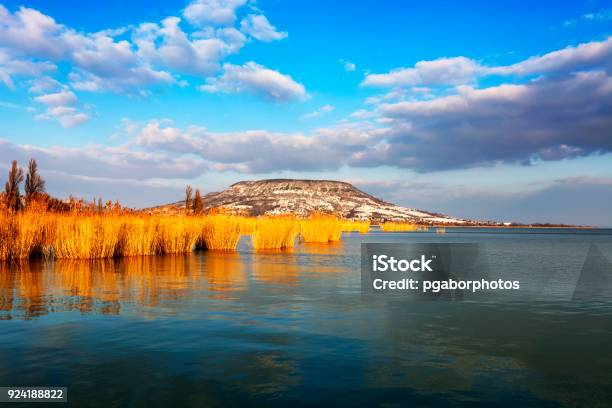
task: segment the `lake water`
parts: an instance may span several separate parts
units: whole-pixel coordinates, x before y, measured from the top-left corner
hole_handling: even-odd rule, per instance
[[[0,386],[39,385],[67,386],[69,405],[82,407],[95,406],[306,406],[319,405],[362,406],[559,406],[612,407],[612,297],[573,297],[588,253],[597,255],[590,268],[602,273],[602,287],[612,283],[608,260],[612,260],[612,230],[533,230],[455,229],[443,235],[428,233],[395,233],[345,234],[341,243],[325,245],[302,244],[290,252],[253,253],[247,238],[242,240],[237,253],[197,252],[189,255],[130,258],[90,262],[60,261],[4,266],[0,272]],[[417,242],[469,242],[482,244],[482,255],[497,274],[521,276],[526,297],[455,301],[419,301],[383,296],[363,298],[360,286],[360,244],[364,242],[404,243]]]

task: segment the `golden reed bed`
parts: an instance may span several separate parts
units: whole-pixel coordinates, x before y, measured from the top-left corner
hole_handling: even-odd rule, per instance
[[[223,214],[193,215],[149,215],[126,212],[84,213],[57,213],[41,211],[28,211],[13,213],[2,211],[0,215],[0,261],[26,259],[38,255],[60,259],[94,259],[127,256],[184,253],[190,252],[195,248],[226,251],[235,251],[241,235],[251,235],[253,248],[257,250],[292,248],[296,241],[323,243],[339,241],[343,231],[358,231],[364,233],[369,230],[369,222],[348,221],[324,214],[315,214],[305,219],[289,216],[267,217],[256,218]]]
[[[418,231],[420,227],[414,224],[402,222],[386,222],[380,225],[382,231],[389,232],[411,232]]]

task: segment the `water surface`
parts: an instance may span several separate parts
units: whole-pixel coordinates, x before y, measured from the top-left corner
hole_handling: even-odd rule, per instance
[[[247,238],[241,241],[238,253],[197,252],[189,255],[125,258],[116,260],[35,262],[2,266],[0,273],[0,386],[45,385],[68,386],[69,405],[80,406],[298,406],[321,405],[362,406],[568,406],[603,407],[612,405],[612,299],[572,298],[587,252],[595,245],[603,259],[612,260],[612,232],[608,230],[530,230],[456,229],[441,235],[422,233],[395,233],[345,234],[340,244],[303,244],[289,252],[253,253]],[[366,242],[471,242],[483,244],[483,256],[502,275],[521,273],[524,287],[539,295],[524,298],[463,301],[418,301],[384,297],[362,298],[360,284],[360,244]],[[549,274],[544,286],[538,275]]]

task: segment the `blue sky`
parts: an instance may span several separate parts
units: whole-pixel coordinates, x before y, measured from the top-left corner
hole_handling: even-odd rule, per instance
[[[612,198],[612,3],[600,1],[562,2],[481,2],[335,1],[196,0],[181,2],[105,2],[97,5],[73,1],[0,2],[0,165],[7,167],[11,159],[37,158],[52,194],[112,198],[137,207],[175,200],[187,182],[206,191],[220,190],[239,180],[278,177],[299,177],[346,180],[391,202],[470,218],[612,225],[612,212],[607,204]]]

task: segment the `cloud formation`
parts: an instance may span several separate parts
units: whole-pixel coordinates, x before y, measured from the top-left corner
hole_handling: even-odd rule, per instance
[[[47,65],[65,62],[71,63],[75,75],[87,76],[90,81],[96,80],[100,83],[107,83],[110,90],[125,90],[125,85],[143,86],[155,83],[168,83],[174,80],[169,73],[152,68],[147,61],[139,58],[131,43],[125,40],[115,40],[111,32],[89,33],[83,34],[58,23],[52,18],[34,9],[22,7],[12,14],[4,6],[0,5],[0,47],[4,47],[11,61],[35,61],[44,60]]]
[[[528,164],[536,160],[558,160],[612,151],[612,114],[612,79],[604,70],[584,73],[574,73],[562,79],[541,79],[519,85],[503,85],[481,89],[465,86],[458,89],[457,94],[424,101],[403,102],[380,105],[382,116],[392,121],[390,127],[393,134],[379,152],[365,157],[363,165],[381,165],[392,162],[401,167],[407,167],[423,171],[469,167],[504,162]]]
[[[21,77],[19,76],[32,77],[39,76],[56,70],[56,66],[54,64],[47,62],[43,62],[29,61],[15,58],[9,55],[8,51],[0,49],[0,83],[2,83],[8,88],[12,90],[16,88],[12,77]]]
[[[418,61],[413,68],[398,68],[386,74],[371,74],[367,75],[361,86],[391,87],[440,84],[455,85],[471,82],[480,68],[478,63],[466,57],[455,57],[453,58],[442,58],[430,61]]]
[[[220,77],[208,79],[206,85],[201,86],[200,89],[207,92],[240,93],[248,93],[264,97],[266,99],[282,102],[294,100],[302,100],[307,99],[308,95],[303,84],[297,82],[290,76],[268,68],[251,61],[246,63],[242,66],[230,64],[225,64],[223,73]]]
[[[0,55],[0,66],[6,75],[19,71],[25,73],[43,69],[52,69],[53,65],[46,66],[36,65],[24,66],[19,70],[14,66],[9,71],[7,67],[9,62],[14,65],[21,60],[47,60],[49,64],[68,61],[73,67],[72,80],[77,89],[92,91],[104,90],[124,91],[135,87],[176,82],[178,74],[192,74],[206,77],[216,72],[222,60],[241,49],[245,42],[245,34],[230,25],[236,20],[235,10],[245,4],[246,0],[198,0],[191,3],[183,12],[184,17],[198,28],[188,33],[181,25],[181,18],[172,15],[159,22],[145,22],[132,27],[116,30],[108,30],[92,33],[82,33],[58,23],[52,18],[34,9],[21,7],[14,14],[0,4],[0,46],[5,48]],[[269,41],[286,37],[287,33],[277,32],[264,15],[247,15],[243,22],[244,33],[263,41]]]
[[[340,124],[306,133],[298,132],[277,133],[259,129],[217,134],[198,126],[177,127],[161,121],[151,121],[134,131],[136,152],[153,152],[176,160],[196,158],[212,170],[246,172],[307,171],[323,171],[347,166],[357,168],[388,166],[425,172],[486,166],[504,163],[527,165],[540,161],[554,161],[612,152],[612,79],[611,74],[612,38],[554,51],[503,67],[488,67],[458,58],[449,58],[440,63],[419,65],[411,71],[385,78],[404,84],[383,95],[370,98],[370,110],[358,109]],[[276,101],[300,100],[309,97],[304,86],[289,76],[252,62],[242,65],[224,64],[222,75],[208,79],[202,90],[207,92],[248,93]],[[51,78],[41,77],[29,84],[36,100],[47,108],[42,117],[55,118],[65,126],[72,126],[86,120],[87,113],[79,110],[75,93]],[[511,82],[482,88],[468,76],[471,71],[481,75],[514,76]],[[442,94],[436,94],[436,87],[416,86],[422,82],[449,84]],[[325,105],[305,117],[317,117],[331,111],[333,107]],[[164,27],[176,27],[176,21],[166,21]]]
[[[397,86],[393,92],[397,93],[421,84],[460,84],[439,95],[431,94],[426,98],[406,98],[406,93],[398,102],[385,95],[372,99],[380,116],[378,120],[388,127],[390,136],[375,149],[368,151],[355,166],[380,166],[389,164],[421,171],[441,170],[491,165],[500,162],[528,164],[538,160],[558,160],[612,151],[612,79],[611,75],[612,41],[611,37],[603,41],[586,43],[533,57],[509,66],[487,67],[461,57],[439,60],[440,64],[417,63],[415,68],[392,71],[388,74],[366,76],[363,85]],[[474,82],[476,75],[484,76],[493,75],[527,77],[526,81],[516,81],[480,89]]]
[[[336,126],[320,128],[308,133],[277,133],[260,130],[229,133],[214,133],[194,125],[182,129],[155,120],[143,126],[135,144],[151,150],[177,154],[196,154],[217,171],[231,170],[248,173],[287,171],[324,171],[348,166],[355,168],[394,167],[426,172],[488,166],[503,163],[530,165],[539,161],[555,161],[612,152],[612,77],[601,54],[608,51],[609,40],[565,49],[529,59],[529,70],[520,62],[514,65],[516,72],[532,72],[534,65],[540,67],[541,75],[529,76],[527,80],[481,88],[474,85],[459,85],[442,95],[437,95],[429,88],[420,88],[428,97],[409,99],[415,93],[413,85],[407,85],[410,92],[401,92],[402,88],[397,88],[393,97],[382,97],[373,102],[373,109],[355,111],[349,119]],[[240,91],[265,92],[269,79],[278,75],[257,77],[254,73],[265,69],[252,63],[241,66],[230,66],[226,76],[210,85],[214,91],[236,92]],[[299,92],[280,93],[274,86],[270,95],[282,99],[305,93]],[[316,117],[329,111],[331,107],[323,107],[307,116]]]
[[[335,110],[335,106],[327,104],[322,106],[314,111],[302,116],[303,119],[314,119],[330,113]]]
[[[285,38],[288,33],[278,31],[263,14],[248,14],[237,28],[233,25],[237,20],[237,11],[246,4],[246,0],[194,0],[182,12],[183,17],[169,16],[158,22],[144,22],[133,26],[90,32],[81,32],[57,22],[52,18],[33,8],[21,7],[12,12],[0,4],[0,83],[11,89],[15,89],[15,79],[39,77],[45,75],[59,79],[54,75],[58,65],[65,64],[68,68],[68,81],[64,84],[73,92],[110,92],[146,96],[157,87],[176,84],[186,86],[185,76],[197,76],[200,84],[218,73],[227,57],[240,51],[250,38],[265,42]],[[301,99],[306,93],[302,85],[295,82],[286,74],[251,63],[242,67],[242,72],[226,63],[226,79],[232,76],[243,85],[237,86],[224,85],[219,87],[234,92],[245,91],[266,95],[275,100]],[[47,116],[72,117],[72,120],[61,120],[65,125],[83,123],[84,115],[77,121],[75,114],[68,114],[68,109],[62,109],[62,116],[47,112]],[[221,85],[226,80],[222,76],[217,80]],[[44,103],[45,98],[39,96],[38,101]]]
[[[554,161],[612,152],[612,37],[549,52],[507,65],[491,65],[463,56],[440,58],[381,73],[365,75],[360,92],[382,87],[384,93],[367,98],[367,109],[357,109],[337,125],[306,132],[273,132],[262,129],[218,133],[196,125],[177,125],[157,119],[132,127],[126,143],[116,147],[88,146],[77,148],[41,148],[0,142],[1,160],[37,158],[46,169],[100,181],[101,176],[119,180],[183,179],[197,177],[206,171],[256,173],[335,171],[344,167],[357,168],[392,167],[426,172],[488,166],[504,163],[527,165],[541,161]],[[87,33],[76,31],[35,10],[23,7],[12,13],[0,5],[0,82],[10,88],[26,85],[39,119],[53,119],[65,127],[73,127],[90,120],[90,109],[79,103],[81,92],[139,92],[157,86],[182,83],[185,78],[197,78],[204,92],[253,94],[272,101],[282,102],[308,99],[308,91],[297,78],[251,61],[240,65],[225,62],[252,40],[271,41],[287,37],[256,10],[245,16],[238,14],[245,1],[200,0],[191,2],[180,15],[115,30]],[[327,114],[335,108],[326,104],[303,117],[309,119]],[[57,73],[57,66],[68,67],[68,83]],[[354,64],[342,60],[346,71],[355,70]]]
[[[78,98],[70,89],[49,77],[42,77],[32,81],[32,85],[29,89],[30,93],[39,94],[33,99],[37,102],[47,107],[43,113],[38,114],[34,117],[38,120],[47,120],[54,119],[58,121],[62,127],[67,128],[75,127],[89,121],[90,116],[78,108]]]
[[[210,132],[201,127],[191,126],[183,129],[165,121],[154,120],[144,124],[137,133],[133,143],[150,151],[168,153],[179,155],[196,155],[207,162],[210,168],[217,171],[233,171],[245,173],[262,173],[286,170],[303,171],[312,171],[335,170],[362,156],[368,148],[384,138],[386,130],[360,124],[356,126],[349,124],[315,130],[312,134],[294,133],[278,133],[261,130],[253,130],[241,132],[223,133]]]
[[[245,4],[247,0],[194,0],[187,6],[183,12],[183,16],[193,24],[198,26],[215,25],[232,25],[236,19],[236,10]]]
[[[283,32],[277,31],[276,27],[273,26],[264,15],[257,15],[251,14],[244,18],[241,23],[241,31],[258,40],[266,42],[284,39],[288,36],[287,32]]]
[[[200,175],[208,169],[203,160],[191,157],[174,157],[158,152],[148,152],[131,148],[127,145],[114,147],[95,145],[73,148],[56,146],[52,147],[39,147],[28,145],[19,145],[0,139],[0,163],[9,164],[13,159],[25,164],[31,158],[36,158],[41,169],[49,169],[57,172],[84,177],[103,177],[121,180],[131,179],[136,180],[191,178]]]
[[[342,63],[343,61],[344,70],[347,72],[352,72],[356,70],[356,64],[352,62],[348,61],[341,60]]]
[[[609,37],[602,41],[595,41],[587,43],[583,43],[576,46],[569,46],[563,49],[550,52],[541,56],[535,56],[509,66],[489,67],[483,70],[483,74],[516,75],[551,74],[579,70],[584,70],[596,68],[601,69],[608,69],[612,68],[612,37]]]
[[[568,47],[539,56],[535,56],[511,65],[503,66],[486,66],[477,61],[463,56],[425,61],[419,61],[411,68],[398,68],[384,74],[368,74],[362,82],[363,87],[401,87],[425,85],[458,85],[474,83],[478,78],[494,75],[516,75],[520,76],[550,74],[575,70],[591,69],[596,67],[608,69],[612,66],[612,36],[602,41],[595,41]]]
[[[200,38],[191,38],[181,28],[179,24],[181,20],[177,17],[168,17],[162,21],[160,25],[153,23],[143,23],[135,30],[133,38],[138,48],[138,55],[149,62],[177,72],[205,76],[215,73],[219,68],[219,63],[222,59],[241,48],[244,40],[238,36],[232,37],[230,42],[219,37],[226,31],[218,30],[210,33],[208,37]]]

